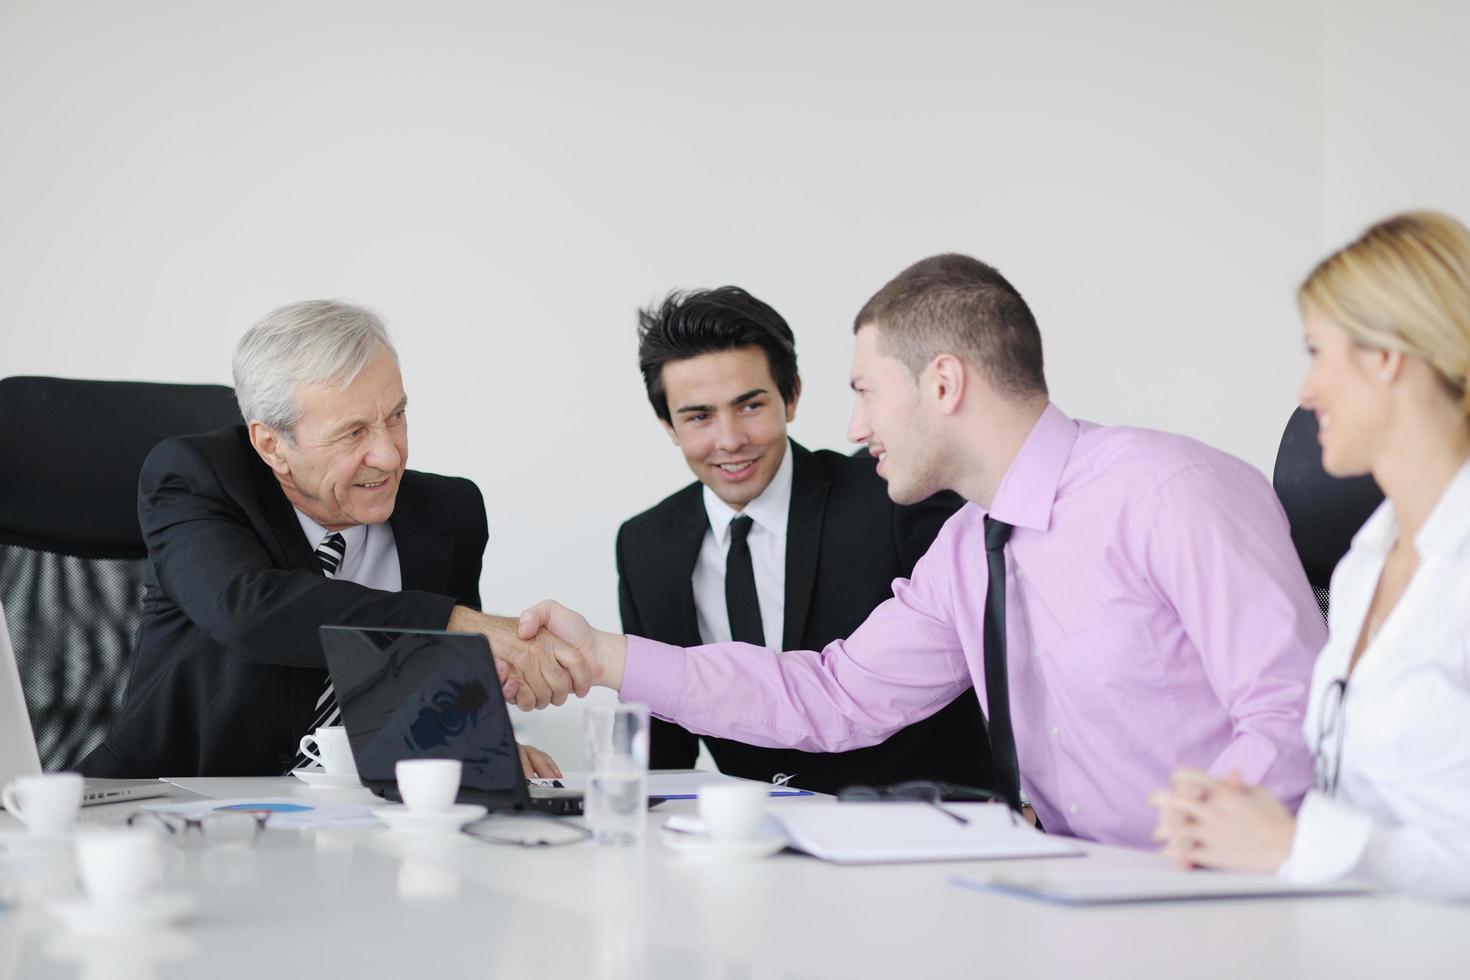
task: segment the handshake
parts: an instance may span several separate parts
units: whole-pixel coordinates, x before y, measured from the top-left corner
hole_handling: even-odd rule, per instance
[[[549,599],[528,608],[518,620],[487,614],[461,606],[454,607],[446,628],[454,632],[482,632],[491,643],[505,700],[526,711],[564,703],[570,694],[583,698],[594,685],[617,689],[621,686],[626,649],[626,637],[593,629],[581,615]]]

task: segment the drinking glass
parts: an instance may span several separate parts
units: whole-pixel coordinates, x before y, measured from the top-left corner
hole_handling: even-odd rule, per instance
[[[617,703],[592,705],[587,708],[585,726],[587,757],[589,768],[584,804],[588,826],[599,845],[629,845],[641,843],[645,836],[647,820],[647,783],[650,725],[648,708],[640,704]]]

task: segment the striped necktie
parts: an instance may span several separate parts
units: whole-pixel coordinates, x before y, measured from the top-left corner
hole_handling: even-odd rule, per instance
[[[338,532],[330,532],[316,549],[315,554],[323,575],[329,579],[334,578],[345,555],[346,545],[343,535]],[[336,725],[340,717],[340,707],[329,675],[322,693],[316,702],[315,719],[305,733],[312,734],[320,727]],[[304,768],[312,764],[312,760],[299,751],[292,768]]]

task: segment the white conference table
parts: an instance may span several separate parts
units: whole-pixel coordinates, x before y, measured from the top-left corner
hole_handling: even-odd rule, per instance
[[[255,847],[179,850],[167,887],[187,891],[196,903],[188,918],[167,931],[119,939],[84,939],[70,933],[36,903],[0,911],[0,978],[166,978],[397,977],[686,978],[773,980],[779,978],[1004,976],[1153,978],[1464,977],[1470,974],[1470,909],[1384,896],[1235,900],[1072,909],[953,886],[949,878],[994,869],[990,862],[842,867],[790,852],[747,863],[697,864],[663,844],[657,826],[671,813],[692,811],[690,801],[671,801],[650,812],[649,838],[640,848],[604,848],[589,843],[537,848],[491,845],[463,835],[402,835],[384,829],[268,830]],[[1053,871],[1058,860],[1087,873],[1161,866],[1155,855],[1088,844],[1086,857],[1006,864],[1009,871]],[[188,785],[211,798],[294,796],[324,799],[293,779],[191,779]],[[87,822],[121,821],[138,803],[84,810]],[[0,831],[17,825],[5,814]],[[200,797],[175,789],[180,800]]]

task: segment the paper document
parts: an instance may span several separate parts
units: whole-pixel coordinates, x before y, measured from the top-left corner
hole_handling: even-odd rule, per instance
[[[771,811],[771,815],[782,827],[792,847],[822,859],[845,864],[1077,856],[1082,851],[1066,839],[1044,835],[1014,815],[1006,806],[989,803],[944,803],[944,812],[929,804],[897,802],[848,803],[816,801]],[[960,823],[947,814],[961,815],[968,823]]]
[[[1311,886],[1294,884],[1269,875],[1161,869],[1156,871],[1035,874],[1011,874],[1000,872],[993,875],[952,877],[951,883],[964,888],[997,892],[1038,900],[1069,905],[1090,905],[1199,900],[1346,895],[1361,894],[1367,889],[1350,881]]]
[[[378,825],[378,821],[372,816],[373,804],[346,803],[314,803],[301,798],[277,797],[256,797],[249,798],[209,800],[194,802],[170,802],[144,805],[142,809],[153,811],[174,813],[197,819],[218,811],[243,810],[265,810],[271,813],[268,826],[280,828],[314,829],[371,826]]]
[[[695,799],[701,786],[735,782],[749,782],[720,773],[699,771],[695,772],[651,772],[648,777],[648,795],[653,798],[670,799]],[[808,791],[782,785],[770,784],[769,792],[770,797],[809,797],[815,795]],[[587,783],[586,773],[572,773],[561,778],[560,782],[568,789],[585,792]],[[535,780],[547,785],[552,784],[546,780]]]

